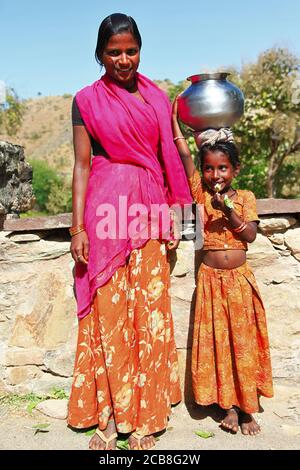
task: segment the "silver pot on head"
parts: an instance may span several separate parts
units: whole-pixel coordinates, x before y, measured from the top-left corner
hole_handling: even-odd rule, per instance
[[[240,119],[244,111],[244,97],[242,91],[235,85],[226,79],[229,73],[225,72],[218,72],[216,73],[209,73],[194,75],[187,78],[193,83],[178,97],[178,114],[181,121],[196,131],[196,133],[210,128],[215,129],[219,129],[223,127],[230,127]]]

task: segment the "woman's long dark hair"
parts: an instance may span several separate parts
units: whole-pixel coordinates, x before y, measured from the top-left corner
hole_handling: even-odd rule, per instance
[[[140,50],[142,45],[142,40],[136,23],[134,19],[130,16],[120,13],[114,13],[105,18],[100,25],[98,32],[98,36],[95,54],[96,61],[102,66],[102,58],[103,52],[111,36],[123,32],[130,32],[136,40]]]

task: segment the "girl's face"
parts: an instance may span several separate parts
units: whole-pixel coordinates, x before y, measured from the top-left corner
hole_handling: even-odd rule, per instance
[[[229,159],[227,155],[222,152],[218,150],[213,152],[207,152],[203,159],[202,172],[203,178],[208,187],[215,192],[215,185],[218,184],[219,193],[229,188],[233,179],[239,172],[239,166],[234,168]]]
[[[130,32],[123,32],[121,33],[112,35],[109,40],[105,48],[101,59],[108,75],[126,88],[129,88],[133,86],[135,82],[135,74],[138,68],[140,57],[140,52],[138,44],[136,40]]]

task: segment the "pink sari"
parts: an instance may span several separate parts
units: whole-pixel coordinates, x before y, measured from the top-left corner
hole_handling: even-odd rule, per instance
[[[76,291],[78,311],[78,317],[82,318],[89,313],[96,289],[106,283],[118,268],[126,263],[126,259],[131,251],[144,245],[151,235],[136,238],[127,233],[120,236],[124,226],[128,227],[134,217],[128,213],[128,208],[140,204],[148,208],[149,213],[152,204],[191,204],[192,200],[183,167],[173,140],[171,125],[171,107],[167,96],[152,81],[137,73],[138,89],[145,102],[143,102],[105,75],[99,80],[78,92],[76,96],[76,101],[87,129],[91,136],[102,145],[109,157],[99,155],[93,158],[86,196],[84,219],[90,244],[89,261],[87,267],[79,262],[76,266]],[[105,238],[99,238],[99,222],[103,213],[104,204],[114,209],[114,229],[116,236]],[[126,205],[120,206],[120,199]]]

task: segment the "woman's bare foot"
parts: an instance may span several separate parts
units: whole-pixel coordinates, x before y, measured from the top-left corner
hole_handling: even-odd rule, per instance
[[[252,415],[244,412],[240,412],[240,418],[239,422],[241,427],[242,434],[247,435],[257,435],[261,430],[260,426],[259,425],[253,417]]]
[[[233,433],[237,433],[238,429],[239,421],[239,417],[238,412],[236,408],[231,408],[228,410],[226,410],[227,414],[226,416],[221,422],[220,426],[225,430],[229,431]]]
[[[155,445],[155,439],[153,435],[145,436],[140,436],[139,437],[137,433],[132,433],[129,437],[128,441],[130,450],[147,450],[153,448]]]
[[[93,450],[116,450],[117,437],[116,436],[116,428],[114,420],[108,422],[107,428],[103,432],[98,429],[91,439],[89,443],[89,448]]]

